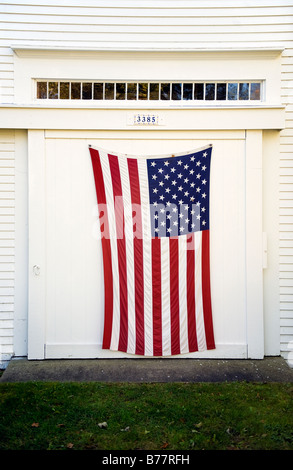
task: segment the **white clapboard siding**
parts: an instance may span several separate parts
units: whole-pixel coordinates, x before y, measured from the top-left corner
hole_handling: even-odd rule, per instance
[[[90,49],[104,49],[169,50],[215,49],[279,47],[283,48],[292,46],[292,29],[293,5],[290,0],[250,0],[235,2],[231,0],[200,0],[196,2],[188,0],[178,2],[173,0],[154,1],[118,1],[88,0],[84,2],[80,0],[71,1],[21,0],[14,0],[0,4],[1,25],[0,58],[1,103],[13,102],[13,66],[11,46],[43,47],[48,48],[60,47]],[[287,62],[285,66],[290,66],[290,57]]]
[[[286,49],[283,54],[282,69],[282,88],[281,95],[282,103],[287,106],[286,127],[281,133],[280,143],[281,143],[279,179],[280,183],[280,193],[279,210],[280,232],[279,252],[280,258],[280,335],[281,353],[287,358],[289,353],[293,350],[293,49],[291,45],[291,48]]]
[[[279,48],[284,50],[282,56],[282,76],[281,103],[286,106],[286,129],[282,131],[280,141],[279,190],[280,298],[281,352],[286,356],[293,341],[293,256],[292,252],[293,230],[293,27],[293,0],[205,0],[138,0],[59,0],[11,0],[0,4],[0,103],[14,103],[14,76],[12,47],[23,46],[35,48],[59,48],[137,50],[215,50]],[[1,250],[10,248],[6,255],[1,254],[0,287],[13,282],[12,248],[9,244],[13,239],[13,212],[14,202],[13,169],[13,143],[6,132],[6,140],[0,144],[3,165],[1,167],[0,209],[12,209],[0,213],[1,226],[0,235]],[[0,311],[2,343],[5,352],[12,349],[11,324],[11,310]],[[13,294],[9,291],[4,298],[13,300]],[[2,324],[7,321],[5,329]]]
[[[14,313],[14,260],[15,253],[14,248],[15,242],[14,219],[15,215],[14,180],[14,173],[15,169],[14,160],[14,131],[0,131],[0,366],[6,360],[10,358],[13,353],[13,341],[14,331],[13,327]]]

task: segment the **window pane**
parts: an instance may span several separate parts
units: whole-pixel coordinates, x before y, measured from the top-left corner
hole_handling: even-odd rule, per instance
[[[143,100],[148,99],[148,83],[140,83],[139,86],[139,99]]]
[[[119,100],[125,100],[126,96],[125,95],[125,87],[126,89],[125,83],[117,83],[116,86],[116,99]]]
[[[218,83],[217,86],[217,100],[226,100],[226,83]]]
[[[37,99],[47,99],[47,82],[37,82]]]
[[[183,99],[186,100],[192,100],[192,91],[193,85],[190,83],[186,83],[188,84],[183,84]]]
[[[49,82],[49,99],[58,99],[58,82]]]
[[[215,84],[208,83],[207,85],[206,83],[205,98],[207,100],[214,100],[215,98]]]
[[[181,100],[182,88],[182,84],[180,83],[173,83],[172,86],[172,100]]]
[[[82,99],[87,100],[91,100],[92,98],[92,83],[83,83],[82,86]]]
[[[114,98],[114,83],[105,83],[105,100],[113,100]]]
[[[250,88],[250,99],[253,100],[260,100],[260,83],[251,83]]]
[[[151,83],[150,86],[150,100],[158,100],[159,98],[159,84],[155,83]]]
[[[161,100],[170,100],[170,85],[169,83],[167,84],[161,84]]]
[[[247,83],[240,83],[239,86],[239,99],[242,100],[248,100],[249,98],[249,84]]]
[[[136,100],[137,96],[137,84],[135,83],[128,83],[127,86],[127,99],[130,100]]]
[[[194,99],[197,100],[203,100],[204,98],[204,84],[202,83],[195,83],[194,86]]]
[[[81,97],[81,83],[76,82],[72,82],[71,85],[71,99],[80,99]]]
[[[60,82],[60,99],[69,99],[69,82]]]
[[[114,83],[105,83],[105,98],[106,100],[110,100],[114,99]]]
[[[228,86],[228,100],[237,100],[237,96],[238,84],[236,83],[229,83]]]
[[[103,83],[94,83],[94,100],[102,100],[103,98]]]

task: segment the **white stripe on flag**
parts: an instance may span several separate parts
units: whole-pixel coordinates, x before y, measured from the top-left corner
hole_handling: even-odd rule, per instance
[[[135,355],[136,341],[136,335],[135,296],[134,264],[133,235],[133,229],[132,212],[130,188],[129,176],[127,162],[127,158],[118,158],[123,198],[125,232],[126,252],[127,278],[127,292],[128,300],[127,304],[128,308],[128,337],[127,352]]]
[[[149,356],[153,356],[153,325],[152,302],[152,268],[151,245],[151,231],[150,220],[149,197],[149,188],[147,171],[146,160],[138,158],[138,169],[140,181],[141,206],[143,239],[143,255],[144,277],[144,314],[145,336],[145,354]]]
[[[180,353],[188,353],[188,340],[187,317],[187,291],[186,287],[187,277],[187,234],[182,236],[178,237],[179,241],[179,301],[180,323]]]
[[[162,304],[162,351],[163,355],[171,355],[171,319],[170,290],[170,266],[169,241],[170,241],[169,237],[161,237],[161,282],[162,290],[161,294]]]
[[[196,308],[196,329],[197,333],[198,347],[199,351],[205,350],[206,348],[205,330],[203,312],[202,282],[202,232],[195,232],[195,286]]]
[[[120,302],[119,279],[118,257],[116,233],[116,225],[114,207],[113,189],[110,169],[109,164],[108,155],[104,152],[100,151],[100,159],[104,177],[104,181],[107,204],[109,223],[110,240],[112,257],[113,286],[113,321],[111,341],[111,349],[117,351],[118,349],[120,329]]]

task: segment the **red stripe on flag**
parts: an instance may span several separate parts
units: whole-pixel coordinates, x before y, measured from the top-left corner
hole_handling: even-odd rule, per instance
[[[209,236],[209,230],[202,231],[202,279],[203,301],[203,308],[205,328],[206,339],[207,349],[214,349],[215,347],[213,328],[212,315],[211,299],[210,282],[210,259]]]
[[[162,307],[161,294],[162,296],[161,287],[161,245],[160,238],[152,238],[152,291],[153,313],[153,356],[162,356],[162,322],[161,311]]]
[[[127,159],[130,185],[131,199],[132,204],[133,230],[134,263],[135,295],[136,332],[136,354],[143,355],[145,346],[144,333],[144,290],[143,257],[142,221],[141,212],[141,204],[139,178],[137,160],[133,159]]]
[[[170,267],[170,302],[171,324],[171,355],[180,354],[180,334],[179,311],[179,278],[178,239],[177,237],[171,238],[170,236],[169,243]]]
[[[120,310],[120,334],[118,347],[119,351],[127,352],[128,334],[128,306],[127,283],[126,247],[124,224],[124,211],[123,204],[122,189],[118,159],[118,157],[114,155],[108,155],[110,169],[111,173],[115,208],[115,214],[117,238],[118,261],[119,273]]]
[[[194,232],[187,239],[187,278],[186,282],[187,294],[187,304],[188,326],[188,337],[189,351],[193,352],[198,350],[197,337],[196,330],[196,326],[195,293],[195,249]]]
[[[112,264],[111,249],[109,233],[109,228],[105,190],[104,181],[99,152],[93,149],[90,149],[92,163],[99,211],[102,243],[104,275],[104,293],[105,297],[104,318],[103,349],[109,349],[110,347],[112,330],[113,316],[113,281]],[[103,210],[103,219],[101,218],[102,214]]]

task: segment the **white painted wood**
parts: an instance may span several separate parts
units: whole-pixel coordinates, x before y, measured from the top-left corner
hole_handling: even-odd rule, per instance
[[[115,359],[120,358],[142,358],[138,355],[133,356],[129,354],[127,356],[123,353],[119,352],[113,352],[109,356],[109,352],[101,349],[101,344],[96,343],[94,344],[85,345],[69,344],[46,344],[46,357],[53,359],[65,358],[66,359],[97,358],[97,351],[99,351],[98,356],[99,359],[111,358]],[[204,351],[200,353],[185,354],[174,356],[171,358],[182,359],[191,358],[210,359],[214,358],[229,359],[233,358],[236,359],[247,359],[247,348],[246,344],[233,345],[225,344],[217,344],[217,350]],[[148,357],[148,359],[152,359],[152,357]]]
[[[172,2],[164,2],[164,8],[143,7],[138,3],[130,9],[123,6],[113,8],[110,2],[107,7],[99,2],[89,7],[81,4],[77,5],[41,5],[38,1],[27,5],[21,4],[17,1],[3,7],[3,15],[7,21],[2,42],[4,55],[5,46],[10,46],[12,41],[25,43],[32,46],[38,44],[43,47],[60,47],[61,34],[64,34],[63,47],[73,47],[133,49],[133,47],[140,49],[156,49],[195,48],[204,50],[208,47],[219,49],[230,49],[233,41],[233,47],[253,48],[255,44],[276,46],[288,42],[282,34],[286,31],[291,5],[278,5],[278,11],[267,3],[258,7],[246,4],[221,6],[216,9],[205,3],[201,5],[189,3],[189,9],[180,4],[180,8]],[[2,102],[13,102],[13,79],[4,86],[5,78],[3,74]],[[55,34],[46,40],[46,30],[55,29]],[[232,35],[239,33],[239,43]],[[189,39],[186,34],[189,30],[192,35]],[[90,33],[91,40],[85,41]],[[185,33],[180,41],[181,31]],[[137,42],[132,34],[137,34]],[[168,35],[172,28],[172,37]],[[275,43],[269,40],[274,37]],[[152,42],[147,42],[148,37]],[[39,31],[33,30],[39,27]],[[101,34],[99,40],[97,34]]]
[[[0,107],[0,121],[3,117],[3,128],[12,126],[16,129],[24,129],[28,127],[28,121],[30,129],[62,129],[93,130],[97,128],[97,121],[99,129],[128,130],[134,129],[138,131],[143,127],[129,124],[128,116],[132,108],[133,115],[146,109],[153,110],[149,107],[142,107],[139,102],[137,105],[127,109],[116,106],[111,108],[111,112],[106,107],[93,107],[89,108],[81,107],[76,108],[68,107],[22,107],[18,108],[12,107]],[[160,106],[154,111],[163,119],[164,124],[157,126],[156,130],[191,130],[195,128],[199,130],[228,130],[259,129],[261,123],[262,129],[282,129],[285,124],[285,108],[281,106],[275,106],[219,107],[213,106],[209,107],[171,108]],[[155,127],[144,126],[145,132],[151,132]]]
[[[17,0],[0,6],[4,22],[0,53],[11,55],[10,46],[14,43],[43,47],[76,47],[126,49],[160,49],[164,50],[185,49],[217,49],[254,48],[257,44],[260,48],[271,47],[284,47],[292,41],[290,26],[292,22],[292,2],[278,3],[267,0],[256,5],[242,1],[236,4],[223,2],[219,3],[208,2],[192,2],[186,3],[180,2],[180,6],[173,1],[148,3],[135,2],[128,6],[109,2],[88,2],[84,4],[78,0],[74,4],[54,3],[44,3],[34,0],[28,4]],[[7,89],[2,88],[2,102],[13,102],[13,79]],[[3,86],[6,77],[2,76]]]
[[[247,131],[246,144],[246,166],[245,170],[246,184],[246,268],[246,294],[247,316],[247,331],[248,357],[260,359],[264,357],[264,333],[263,310],[263,275],[262,271],[263,259],[262,260],[263,246],[262,232],[263,230],[262,219],[263,215],[262,200],[262,131]]]
[[[124,8],[137,8],[141,9],[146,8],[163,8],[170,7],[179,8],[178,4],[176,0],[170,0],[167,2],[163,0],[142,0],[138,3],[134,0],[126,1],[119,7]],[[53,2],[49,0],[39,0],[36,2],[32,2],[28,3],[26,0],[18,0],[17,5],[30,5],[35,4],[41,6],[60,6],[69,5],[73,7],[80,7],[81,5],[80,0],[71,0],[70,3],[62,2]],[[240,5],[246,7],[265,7],[269,6],[273,7],[277,6],[275,0],[266,0],[265,6],[262,0],[246,0],[244,4]],[[196,7],[208,9],[212,8],[219,7],[219,4],[217,0],[198,0]],[[100,0],[97,4],[97,0],[87,0],[87,7],[93,7],[96,9],[104,7],[112,7],[107,0]],[[184,0],[180,2],[180,9],[190,8],[194,4],[193,0]],[[235,2],[232,0],[224,0],[221,5],[221,7],[227,8],[230,7],[235,7]],[[279,6],[291,6],[291,0],[280,0],[278,3]],[[116,3],[115,7],[117,7]]]
[[[45,312],[45,304],[46,296],[45,292],[46,284],[46,245],[45,230],[46,226],[45,183],[45,150],[44,131],[36,131],[32,130],[28,132],[28,173],[29,171],[28,186],[29,215],[28,219],[29,239],[28,276],[29,290],[28,303],[29,307],[28,328],[28,358],[39,359],[44,359],[45,318],[40,312]],[[37,273],[36,267],[40,267],[40,274]]]
[[[291,250],[293,235],[293,226],[292,222],[293,210],[292,167],[293,158],[292,157],[293,132],[292,117],[293,104],[292,89],[293,65],[293,51],[292,47],[286,51],[283,58],[282,71],[283,80],[282,85],[282,102],[287,105],[287,129],[280,134],[280,151],[279,178],[280,182],[279,205],[279,210],[280,218],[279,222],[280,238],[279,261],[279,285],[280,307],[280,347],[281,353],[293,366],[293,330],[291,324],[293,316],[293,301],[292,297],[293,287],[293,254]]]
[[[214,16],[210,17],[206,16],[185,16],[169,17],[162,25],[162,18],[158,17],[138,16],[134,17],[128,16],[103,16],[93,15],[89,18],[88,16],[66,15],[61,16],[48,14],[44,15],[32,13],[24,15],[16,13],[11,13],[7,14],[7,27],[17,29],[27,29],[32,26],[47,27],[50,31],[50,28],[60,27],[61,21],[63,27],[71,27],[72,29],[81,25],[88,28],[95,27],[102,27],[106,26],[112,30],[116,27],[125,28],[136,26],[146,29],[150,27],[160,29],[163,31],[167,30],[171,27],[193,27],[195,32],[206,26],[208,31],[213,26],[220,28],[234,27],[242,28],[243,31],[253,29],[251,28],[263,30],[263,29],[270,30],[270,28],[275,31],[282,30],[282,26],[288,28],[292,21],[291,16],[273,15],[275,16],[248,16],[241,18],[241,25],[238,21],[238,27],[233,16],[221,17]]]
[[[15,253],[14,249],[15,243],[15,227],[14,223],[15,207],[14,197],[15,181],[14,179],[15,165],[14,155],[15,157],[14,131],[8,130],[0,130],[0,193],[2,197],[0,211],[0,318],[1,322],[0,329],[0,367],[7,363],[14,351],[13,346],[13,336],[14,288],[15,260]]]
[[[146,153],[164,153],[199,147],[211,142],[206,133],[204,141],[200,132],[185,133],[185,139],[172,139],[136,140],[134,132],[131,138],[121,140],[118,133],[116,137],[99,139],[96,135],[81,132],[74,138],[54,138],[59,134],[55,131],[46,142],[46,194],[41,196],[46,212],[46,247],[39,248],[42,258],[47,260],[46,268],[41,271],[46,287],[46,301],[40,299],[40,290],[35,289],[36,284],[31,283],[32,297],[37,295],[38,315],[38,328],[37,351],[41,350],[40,337],[46,345],[45,357],[115,357],[112,352],[101,351],[103,316],[103,286],[101,248],[95,236],[95,214],[96,198],[94,185],[88,183],[93,177],[88,151],[89,138],[92,145],[102,147],[113,151],[131,153],[141,152],[142,147]],[[215,334],[219,349],[214,352],[205,353],[204,357],[247,357],[246,318],[246,294],[245,245],[245,146],[244,134],[227,132],[227,138],[213,139],[212,194],[212,204],[211,223],[214,228],[211,234],[211,262]],[[43,233],[44,229],[44,214],[37,223],[38,232]],[[41,133],[36,133],[38,146],[43,147],[40,143]],[[32,198],[29,203],[38,205],[38,199]],[[44,159],[44,152],[39,152],[39,159]],[[197,353],[193,357],[202,357]],[[44,164],[38,163],[43,168]]]
[[[14,352],[15,356],[27,356],[27,337],[28,291],[28,166],[27,143],[27,132],[23,130],[19,130],[15,132],[15,227],[15,301],[14,324]]]
[[[103,141],[128,140],[132,140],[134,136],[136,140],[146,140],[146,135],[145,130],[138,129],[134,132],[130,130],[120,131],[106,130],[89,130],[85,131],[59,130],[45,130],[45,139],[87,139]],[[155,140],[188,140],[193,137],[196,138],[198,134],[198,130],[192,131],[184,131],[176,130],[175,134],[171,131],[158,132],[152,129],[148,131],[147,135],[148,139]],[[212,140],[210,139],[221,140],[241,140],[245,139],[245,131],[242,130],[238,131],[233,131],[225,130],[225,132],[207,130],[209,131],[201,131],[200,134],[203,139]]]
[[[279,291],[279,254],[281,243],[279,240],[279,182],[276,176],[279,170],[279,151],[280,139],[279,132],[275,131],[263,131],[263,175],[262,179],[263,185],[263,229],[267,235],[267,251],[266,255],[267,261],[267,266],[263,273],[263,281],[264,289],[263,293],[264,313],[264,331],[265,355],[268,356],[280,355],[280,314],[279,310],[280,306]]]
[[[279,273],[280,302],[279,307],[281,319],[293,318],[293,303],[282,288],[292,286],[293,261],[291,251],[293,227],[292,219],[293,209],[291,202],[293,198],[291,173],[292,163],[293,110],[292,93],[293,68],[292,61],[293,54],[292,21],[292,0],[241,0],[237,2],[230,0],[201,0],[197,2],[185,0],[179,3],[172,0],[164,1],[126,1],[117,8],[116,2],[101,0],[89,0],[85,3],[78,0],[67,2],[52,2],[48,0],[14,0],[0,6],[1,22],[0,30],[4,30],[0,42],[0,105],[16,103],[21,105],[28,102],[26,93],[30,94],[32,90],[29,77],[28,82],[17,78],[17,57],[24,57],[32,47],[40,50],[34,51],[36,64],[47,55],[39,49],[65,49],[56,60],[51,57],[45,70],[58,75],[62,69],[63,77],[75,78],[83,69],[85,79],[92,73],[94,60],[90,56],[92,49],[141,50],[181,51],[186,50],[208,50],[221,51],[226,50],[263,49],[267,48],[283,50],[280,64],[275,61],[274,78],[269,80],[266,98],[286,107],[286,124],[279,115],[277,127],[286,126],[286,131],[280,134],[280,173],[279,196],[280,223],[278,227],[280,242],[279,265],[274,265],[275,273]],[[31,125],[38,128],[40,116],[29,109],[20,117],[4,107],[0,113],[1,127],[25,129]],[[266,285],[266,277],[270,270],[270,233],[275,242],[276,220],[268,233],[268,268],[264,274],[265,290],[265,312],[269,307],[270,292],[274,300],[279,294],[276,290],[274,276],[269,277]],[[0,193],[1,207],[14,207],[15,187],[12,180],[4,181],[9,176],[13,176],[12,172],[3,172]],[[197,68],[196,73],[206,78],[207,74],[214,79],[216,75],[231,72],[234,67],[220,64],[219,60],[206,68]],[[14,239],[14,226],[10,219],[4,220],[0,232],[1,250]],[[0,282],[14,282],[13,262],[1,263]],[[1,155],[5,160],[4,166],[13,170],[14,150],[13,145],[6,147],[0,144]],[[293,338],[290,326],[283,326],[281,333],[281,350],[287,354],[289,338]],[[2,341],[2,351],[10,355],[13,350],[13,339],[5,336]],[[260,69],[262,76],[267,74],[264,67],[265,62],[255,55],[254,66],[256,75]],[[234,68],[244,76],[252,71],[240,61]],[[166,61],[162,61],[160,76],[165,74],[169,76],[170,70],[166,65]],[[46,118],[42,117],[49,125],[54,126],[54,119],[49,110]],[[55,126],[64,126],[69,117],[63,115]],[[265,317],[265,325],[276,325],[276,319]],[[177,71],[181,72],[178,57],[176,66],[171,68],[175,78]],[[15,54],[10,46],[27,47]],[[267,117],[258,115],[258,123],[267,123]],[[251,116],[247,114],[242,129],[251,121]],[[268,334],[269,342],[275,343],[274,335]],[[73,58],[72,62],[63,63],[66,56]],[[218,114],[217,121],[222,123],[222,115]],[[13,214],[1,213],[1,218]],[[130,67],[130,77],[135,75]],[[170,37],[171,28],[175,35]],[[87,60],[81,61],[82,55]],[[141,69],[145,77],[145,69]]]
[[[35,49],[19,48],[15,57],[15,98],[18,103],[36,104],[40,106],[54,106],[59,105],[72,107],[91,106],[97,107],[99,103],[86,100],[77,101],[67,100],[58,101],[50,100],[36,100],[35,79],[60,80],[94,80],[96,76],[101,81],[117,80],[130,81],[162,81],[167,80],[192,81],[244,81],[264,81],[264,91],[261,102],[254,103],[240,102],[205,102],[203,107],[214,106],[220,107],[231,106],[243,107],[249,104],[255,107],[261,105],[280,105],[281,51],[274,51],[210,52],[203,51],[193,52],[130,52],[72,51],[69,56],[67,51],[45,51],[41,49]],[[187,108],[191,106],[202,109],[202,103],[195,103],[185,102],[181,103],[151,102],[114,102],[108,100],[101,105],[108,107],[131,107],[140,106],[154,108],[161,106],[171,108]],[[51,65],[58,60],[58,74]]]
[[[143,16],[164,18],[169,16],[174,17],[182,17],[199,16],[212,17],[214,16],[227,17],[231,16],[237,18],[238,15],[245,16],[246,13],[249,16],[262,16],[265,11],[268,16],[273,16],[276,12],[276,6],[275,1],[273,6],[267,2],[255,9],[253,4],[247,5],[245,1],[236,6],[234,1],[233,7],[228,6],[223,3],[215,15],[214,9],[216,2],[213,4],[206,4],[208,2],[196,3],[196,5],[192,2],[187,5],[181,4],[179,9],[178,4],[171,1],[161,3],[161,6],[156,2],[145,4],[138,2],[129,6],[123,4],[117,7],[117,3],[111,2],[104,4],[100,1],[91,6],[88,2],[85,6],[78,0],[75,5],[69,4],[65,5],[61,3],[52,5],[51,3],[44,5],[38,1],[33,1],[26,5],[22,6],[20,1],[14,1],[11,5],[2,7],[4,12],[10,12],[38,14],[77,15],[93,15],[121,17],[121,16],[132,17]],[[292,3],[287,4],[281,3],[280,8],[282,14],[292,15]]]
[[[92,33],[87,30],[78,30],[78,28],[73,32],[65,31],[61,30],[57,31],[20,31],[19,29],[12,31],[2,31],[3,40],[13,41],[13,44],[24,43],[28,40],[37,44],[41,41],[51,42],[57,45],[60,40],[74,44],[83,43],[88,46],[93,43],[109,43],[118,44],[121,37],[121,31],[110,32],[109,28],[105,28],[104,32],[99,32],[94,28]],[[142,42],[145,47],[160,44],[162,37],[162,32],[154,33],[151,27],[149,33],[144,33],[143,29],[135,32],[126,32],[128,41],[126,42],[127,48],[131,49],[131,41],[136,42]],[[169,32],[164,32],[164,42],[170,43],[174,42],[184,47],[190,49],[190,42],[193,46],[197,45],[196,37],[195,33],[187,30],[186,32],[178,32],[174,31],[175,35]],[[241,30],[234,32],[227,33],[225,28],[222,28],[221,37],[222,42],[227,44],[231,42],[243,42],[243,35]],[[200,35],[200,43],[215,44],[219,32],[207,31],[205,30]],[[291,41],[291,31],[278,31],[278,41],[283,42]],[[272,33],[267,31],[265,32],[259,32],[260,38],[262,42],[271,43]],[[255,33],[245,32],[245,44],[252,44],[255,40]],[[33,32],[33,42],[31,39]],[[291,13],[293,12],[293,7]]]

